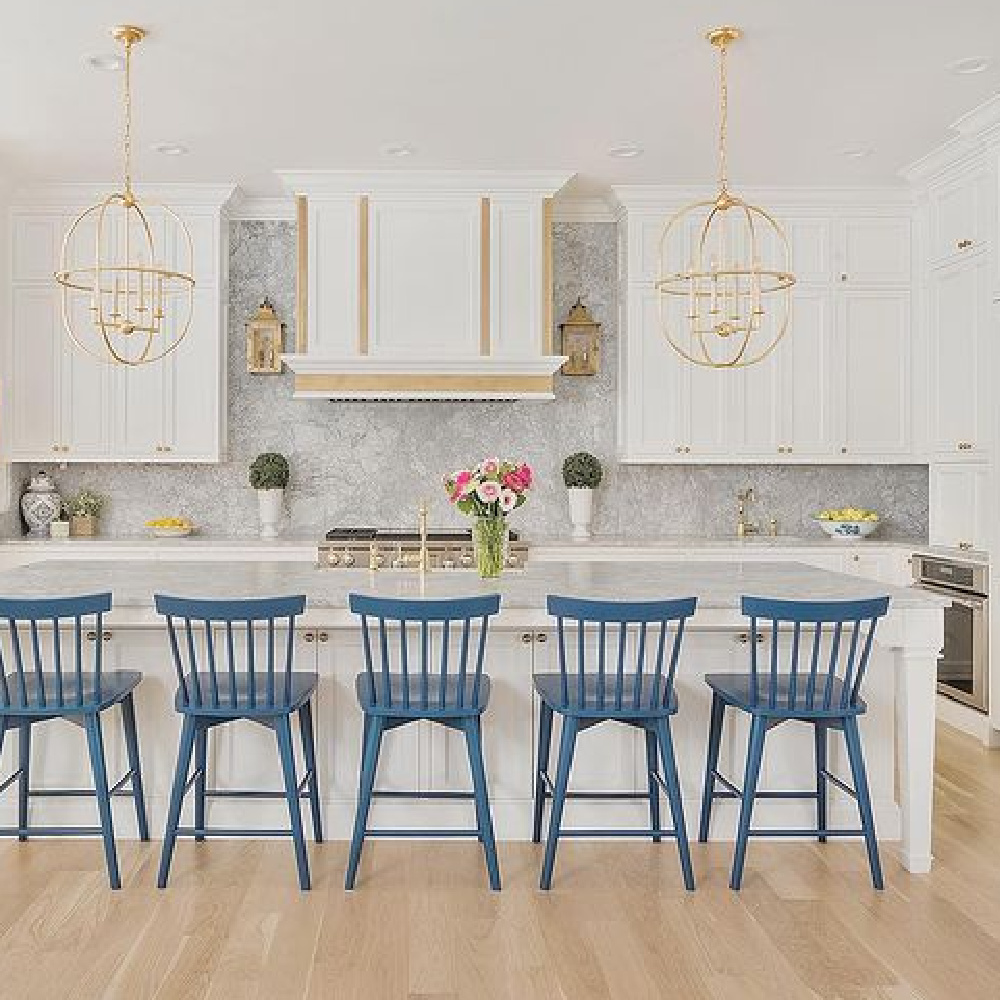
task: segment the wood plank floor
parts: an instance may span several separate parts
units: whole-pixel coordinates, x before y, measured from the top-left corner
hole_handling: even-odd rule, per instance
[[[212,1000],[382,1000],[655,998],[685,1000],[996,1000],[1000,995],[1000,755],[943,726],[939,728],[934,873],[920,878],[908,875],[885,849],[887,892],[871,890],[861,844],[752,843],[743,892],[727,889],[730,846],[695,847],[698,891],[684,893],[672,844],[569,842],[561,848],[555,888],[549,895],[536,890],[541,850],[527,844],[502,845],[503,893],[488,892],[478,844],[370,843],[356,893],[341,890],[346,844],[313,848],[314,892],[297,892],[289,845],[272,842],[221,842],[179,845],[170,890],[153,888],[158,845],[121,844],[124,891],[108,891],[98,843],[52,841],[0,846],[0,996],[5,1000],[180,1000],[185,997]]]

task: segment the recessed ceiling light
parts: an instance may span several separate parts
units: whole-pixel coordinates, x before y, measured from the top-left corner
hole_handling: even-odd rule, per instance
[[[990,65],[988,59],[981,57],[966,57],[958,60],[950,64],[948,68],[955,74],[964,75],[974,75],[985,71]]]
[[[156,152],[168,156],[179,156],[188,153],[188,147],[180,143],[162,142],[153,145],[152,149]]]
[[[871,155],[873,151],[870,147],[860,146],[850,146],[840,150],[841,155],[853,159],[862,159]]]
[[[616,158],[634,158],[643,154],[643,148],[636,143],[628,142],[612,145],[607,151],[609,156]]]
[[[381,149],[384,155],[400,158],[404,158],[414,155],[415,151],[414,147],[407,143],[393,143],[385,146]]]
[[[120,72],[124,70],[125,66],[125,62],[123,57],[117,54],[111,53],[105,54],[95,54],[86,57],[85,62],[92,69],[110,72]]]

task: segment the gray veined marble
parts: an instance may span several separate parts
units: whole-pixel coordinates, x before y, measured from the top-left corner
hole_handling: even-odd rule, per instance
[[[411,525],[421,497],[432,500],[432,523],[448,527],[465,521],[446,504],[441,478],[454,468],[496,454],[522,458],[536,466],[538,488],[511,523],[529,534],[555,536],[568,533],[568,518],[559,469],[564,455],[584,448],[604,460],[606,476],[595,505],[595,533],[638,538],[674,535],[720,537],[734,532],[735,493],[752,481],[759,498],[754,517],[776,517],[784,534],[820,537],[810,518],[822,506],[853,504],[877,508],[885,518],[878,537],[913,538],[927,535],[928,486],[927,467],[619,466],[614,463],[617,377],[617,227],[608,223],[558,223],[554,233],[556,321],[560,321],[579,294],[602,325],[602,372],[594,378],[558,378],[554,403],[466,402],[372,402],[292,401],[290,376],[249,376],[245,363],[244,323],[265,295],[271,299],[294,339],[295,232],[293,223],[277,221],[232,222],[230,249],[229,392],[230,461],[220,465],[78,465],[50,470],[64,494],[88,485],[112,496],[102,528],[107,534],[136,534],[150,516],[182,515],[212,535],[249,536],[257,531],[256,501],[247,483],[247,465],[259,451],[278,450],[288,455],[292,469],[286,530],[296,535],[315,534],[334,524]],[[34,470],[15,465],[16,484]]]

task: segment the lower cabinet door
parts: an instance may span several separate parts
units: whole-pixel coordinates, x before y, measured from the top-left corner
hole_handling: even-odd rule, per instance
[[[987,549],[990,545],[989,491],[990,471],[989,466],[957,463],[932,464],[930,472],[930,540],[932,544],[965,549]]]

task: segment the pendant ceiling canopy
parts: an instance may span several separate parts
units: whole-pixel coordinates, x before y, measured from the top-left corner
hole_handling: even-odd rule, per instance
[[[787,329],[790,311],[790,289],[794,285],[788,241],[780,225],[768,212],[739,198],[729,190],[727,156],[728,101],[727,50],[743,34],[738,28],[727,26],[708,31],[707,40],[718,49],[720,62],[719,187],[715,198],[690,204],[667,221],[660,238],[658,275],[656,285],[662,330],[672,348],[687,361],[704,367],[721,368],[745,367],[763,360],[774,350]]]
[[[193,246],[189,231],[178,215],[164,205],[140,204],[131,184],[131,56],[133,46],[145,38],[145,29],[128,25],[112,28],[112,36],[124,46],[123,187],[81,213],[71,224],[64,238],[60,267],[54,276],[62,288],[63,323],[71,339],[86,352],[107,362],[135,366],[159,360],[179,346],[191,324],[194,297]]]

